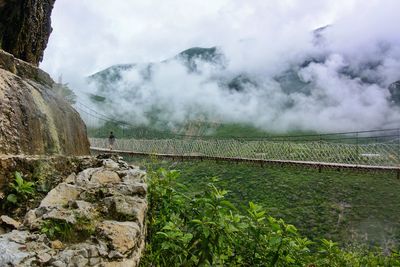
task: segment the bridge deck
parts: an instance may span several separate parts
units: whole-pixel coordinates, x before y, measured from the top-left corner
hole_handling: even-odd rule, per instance
[[[263,164],[287,164],[308,166],[312,167],[321,168],[338,168],[359,169],[376,170],[397,171],[399,177],[400,171],[400,166],[379,166],[369,165],[353,164],[339,163],[319,162],[307,161],[285,160],[263,159],[246,158],[236,157],[224,157],[201,155],[183,155],[171,154],[149,153],[138,152],[122,150],[111,150],[103,148],[97,147],[90,147],[92,151],[104,153],[111,153],[124,155],[139,156],[153,156],[163,158],[183,159],[204,160],[220,160],[224,161],[245,162],[249,162]]]

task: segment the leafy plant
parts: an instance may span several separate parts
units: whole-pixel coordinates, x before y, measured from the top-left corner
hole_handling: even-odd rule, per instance
[[[7,196],[7,201],[16,204],[22,199],[23,200],[27,200],[28,197],[34,195],[35,193],[35,187],[34,189],[35,184],[33,182],[25,181],[23,178],[22,174],[19,172],[15,172],[14,175],[14,183],[11,183],[10,185],[12,193]]]
[[[73,226],[72,224],[62,220],[58,220],[51,219],[47,220],[44,220],[42,224],[40,229],[41,233],[45,234],[51,239],[59,239],[63,241],[70,240],[71,236],[73,232]]]
[[[148,172],[150,177],[148,230],[146,253],[141,263],[144,266],[394,266],[400,264],[399,252],[393,251],[387,255],[382,254],[382,250],[370,251],[366,249],[354,250],[343,250],[334,242],[323,239],[319,242],[313,242],[307,238],[300,235],[295,226],[286,223],[281,219],[272,218],[263,207],[251,202],[243,213],[225,198],[230,192],[219,188],[214,184],[218,179],[212,178],[204,191],[193,196],[187,195],[184,186],[178,183],[179,172],[162,169],[154,171],[149,168]]]
[[[91,235],[95,232],[95,226],[93,221],[88,218],[76,215],[76,222],[72,224],[72,223],[63,220],[53,219],[48,219],[43,221],[40,228],[41,233],[46,234],[51,240],[58,239],[65,242],[75,242],[87,239]]]

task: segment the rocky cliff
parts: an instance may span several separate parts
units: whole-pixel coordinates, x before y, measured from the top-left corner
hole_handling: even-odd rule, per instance
[[[12,55],[4,51],[0,50],[0,154],[28,154],[32,155],[41,154],[49,154],[82,155],[89,154],[89,144],[86,133],[86,127],[79,115],[62,97],[58,96],[53,89],[55,83],[48,74],[33,65],[17,59]]]
[[[0,48],[12,54],[18,58],[36,65],[42,60],[44,51],[47,45],[48,39],[52,30],[51,25],[51,13],[55,0],[0,0]]]

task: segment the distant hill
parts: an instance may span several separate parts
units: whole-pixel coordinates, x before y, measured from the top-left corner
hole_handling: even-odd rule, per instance
[[[229,70],[229,59],[224,53],[221,48],[215,47],[204,48],[200,47],[193,47],[183,51],[176,55],[160,62],[138,63],[115,65],[111,66],[88,77],[87,82],[95,89],[90,92],[90,101],[101,110],[105,112],[112,110],[111,116],[126,117],[132,118],[132,122],[137,122],[142,115],[151,127],[171,128],[170,121],[173,111],[175,101],[168,101],[168,97],[179,98],[181,93],[186,95],[196,86],[204,86],[208,89],[215,87],[219,95],[226,96],[226,103],[219,103],[223,106],[230,103],[232,94],[236,96],[242,94],[244,106],[251,94],[258,94],[263,90],[268,89],[270,93],[275,94],[272,90],[278,90],[288,97],[280,99],[279,107],[283,109],[289,109],[298,104],[293,102],[294,96],[300,96],[305,98],[318,95],[315,90],[321,90],[314,80],[306,77],[303,72],[309,68],[328,65],[333,53],[325,48],[327,41],[324,34],[333,26],[325,26],[313,31],[313,45],[317,52],[306,54],[289,63],[286,68],[270,77],[264,77],[259,74]],[[358,65],[344,64],[334,70],[339,79],[352,81],[366,87],[373,85],[388,89],[388,104],[395,106],[400,106],[400,81],[394,81],[389,86],[379,76],[370,74],[378,72],[382,62],[378,59],[371,58],[359,61]],[[196,104],[201,100],[195,99],[186,105],[182,103],[177,107],[185,110],[176,110],[180,115],[178,119],[179,123],[172,126],[183,129],[191,128],[190,133],[197,131],[187,125],[198,125],[202,120],[206,126],[213,125],[210,131],[203,129],[196,132],[218,132],[215,127],[216,124],[243,123],[235,120],[226,121],[223,117],[214,114],[212,105],[209,109],[208,104],[200,105]],[[181,91],[177,91],[171,83],[175,82],[179,84]],[[192,97],[208,99],[197,92]],[[210,103],[214,95],[208,91]],[[165,95],[165,90],[171,90],[171,95]],[[267,98],[265,102],[266,107],[271,104]],[[251,125],[253,121],[246,121],[245,125]],[[277,110],[275,117],[282,112]],[[141,114],[137,116],[138,108]],[[261,109],[259,115],[264,115]],[[265,98],[269,96],[261,93]],[[202,110],[206,106],[209,110]],[[126,106],[132,105],[132,109]],[[164,84],[163,79],[167,80]]]

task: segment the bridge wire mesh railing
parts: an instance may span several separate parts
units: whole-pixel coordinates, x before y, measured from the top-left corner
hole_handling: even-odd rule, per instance
[[[86,105],[78,103],[76,108],[88,126],[91,146],[105,149],[109,148],[107,137],[110,131],[117,131],[117,139],[112,149],[145,154],[164,154],[180,156],[188,156],[238,159],[305,162],[375,166],[400,167],[400,128],[394,129],[321,134],[269,136],[251,137],[243,137],[225,136],[224,138],[204,135],[200,136],[180,134],[175,134],[171,132],[150,132],[145,128],[139,128],[122,121],[118,121],[98,113]]]
[[[387,166],[400,167],[400,145],[398,136],[384,137],[375,136],[372,140],[370,137],[360,138],[354,142],[335,140],[284,140],[262,139],[257,140],[233,139],[188,138],[164,139],[118,139],[114,146],[115,150],[129,151],[146,154],[166,154],[180,156],[188,156],[232,158],[291,161],[316,162],[338,164],[366,165],[373,166]],[[93,147],[108,148],[108,140],[104,138],[90,138],[90,142]]]

